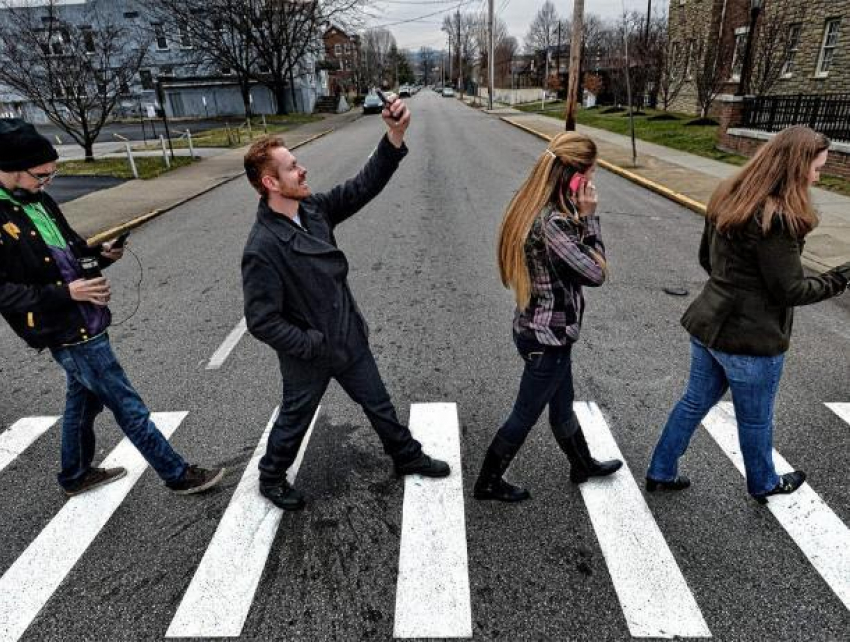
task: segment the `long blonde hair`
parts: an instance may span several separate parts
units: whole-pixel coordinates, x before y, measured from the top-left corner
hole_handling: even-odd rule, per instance
[[[712,195],[707,210],[707,215],[721,233],[731,233],[741,229],[755,216],[761,216],[760,224],[764,234],[770,230],[775,216],[780,217],[786,229],[796,237],[801,238],[813,230],[818,224],[818,217],[811,203],[809,175],[812,163],[819,154],[829,149],[830,141],[823,135],[803,126],[792,126],[781,131],[759,149],[752,159],[734,176],[722,182]]]
[[[523,184],[508,205],[501,224],[498,245],[498,261],[502,285],[513,289],[519,309],[526,309],[531,299],[531,281],[525,253],[526,242],[535,219],[545,206],[549,204],[568,214],[572,213],[564,201],[567,186],[574,173],[588,171],[596,161],[597,151],[595,143],[587,136],[573,132],[564,132],[551,140],[546,151],[540,156]]]

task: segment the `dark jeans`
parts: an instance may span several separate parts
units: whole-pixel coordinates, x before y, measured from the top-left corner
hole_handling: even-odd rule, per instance
[[[571,362],[571,345],[554,348],[523,340],[517,336],[516,342],[519,353],[525,363],[518,394],[511,413],[498,432],[501,438],[518,447],[522,444],[548,404],[550,426],[561,430],[568,435],[572,433],[578,425],[573,411],[574,393]]]
[[[283,381],[283,398],[278,416],[270,432],[266,452],[259,464],[261,484],[276,484],[284,480],[287,470],[293,463],[309,425],[331,380],[336,379],[348,396],[362,407],[383,445],[385,452],[398,463],[405,463],[419,457],[422,447],[412,436],[408,428],[400,423],[370,350],[366,349],[354,362],[340,370],[333,368],[326,357],[310,361],[301,361],[284,356],[280,357],[281,370]]]
[[[695,339],[691,339],[691,363],[689,381],[684,395],[672,410],[652,457],[646,477],[659,481],[672,481],[677,475],[678,460],[684,453],[694,432],[705,416],[730,388],[736,416],[740,446],[745,466],[748,491],[754,495],[764,494],[775,487],[779,479],[772,460],[772,439],[774,404],[784,364],[784,354],[768,357],[730,354],[707,348]]]
[[[169,482],[181,479],[188,465],[174,450],[150,419],[150,412],[128,379],[111,348],[106,334],[84,343],[51,350],[53,357],[65,370],[67,382],[66,403],[62,426],[61,471],[57,478],[63,488],[73,488],[85,475],[91,467],[95,451],[95,437],[93,426],[96,417],[105,406],[111,410],[120,428],[164,481]]]

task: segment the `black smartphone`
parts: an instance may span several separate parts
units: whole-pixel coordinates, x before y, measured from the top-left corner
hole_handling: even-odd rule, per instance
[[[118,236],[113,243],[111,247],[113,249],[118,249],[123,248],[126,241],[130,233],[131,232],[127,231]]]
[[[376,88],[376,93],[386,107],[389,107],[390,102],[388,98],[380,88]],[[391,116],[394,120],[398,120],[401,118],[394,116],[391,112]]]

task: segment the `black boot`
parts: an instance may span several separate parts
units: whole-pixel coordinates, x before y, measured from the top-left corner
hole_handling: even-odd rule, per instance
[[[600,462],[592,457],[577,418],[573,417],[571,422],[560,426],[552,426],[553,433],[559,446],[566,455],[570,463],[570,481],[576,484],[583,483],[591,477],[602,477],[612,474],[621,468],[623,462],[619,460],[611,460]]]
[[[497,435],[489,447],[484,459],[480,473],[474,487],[473,495],[476,500],[496,500],[506,502],[519,502],[530,498],[529,492],[505,481],[502,477],[519,449],[520,445],[511,444]]]
[[[303,509],[305,505],[305,500],[303,494],[292,486],[291,486],[285,478],[281,483],[260,483],[260,494],[279,508],[286,511],[297,511]]]

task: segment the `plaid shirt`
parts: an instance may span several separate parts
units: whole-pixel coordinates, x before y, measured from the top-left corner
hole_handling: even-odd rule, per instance
[[[597,287],[605,283],[605,269],[593,258],[592,253],[604,258],[605,250],[602,242],[599,218],[592,215],[579,221],[548,206],[534,221],[525,245],[525,250],[531,281],[531,300],[525,311],[517,309],[514,320],[514,332],[522,338],[533,340],[544,346],[565,346],[578,340],[584,308],[583,286]]]

